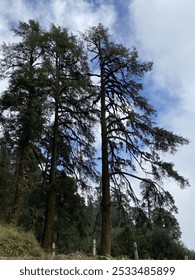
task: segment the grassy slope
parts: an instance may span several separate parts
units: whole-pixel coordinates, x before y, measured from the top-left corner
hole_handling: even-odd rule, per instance
[[[24,232],[21,230],[17,228],[13,227],[9,225],[0,224],[0,258],[19,259],[24,258],[35,259],[42,258],[44,257],[44,253],[43,251],[36,240],[33,234],[28,232]]]

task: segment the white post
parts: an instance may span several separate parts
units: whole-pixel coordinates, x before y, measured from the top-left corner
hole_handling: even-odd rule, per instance
[[[55,243],[52,243],[52,257],[54,260],[55,254]]]
[[[135,259],[138,260],[139,259],[138,254],[137,246],[137,242],[133,242],[134,248]]]
[[[96,239],[93,239],[93,256],[96,256]]]

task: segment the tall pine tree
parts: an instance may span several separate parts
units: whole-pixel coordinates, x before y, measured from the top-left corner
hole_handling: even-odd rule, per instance
[[[41,67],[42,43],[42,31],[38,22],[31,20],[27,23],[20,22],[18,27],[13,29],[14,35],[20,38],[21,42],[10,44],[3,44],[1,48],[2,56],[0,63],[1,72],[1,77],[8,79],[9,83],[7,89],[2,93],[0,101],[1,105],[1,123],[5,134],[9,135],[9,140],[15,151],[15,159],[11,160],[15,162],[15,196],[10,217],[10,222],[17,225],[21,208],[22,208],[24,193],[28,183],[28,167],[34,157],[34,153],[36,149],[35,145],[39,139],[42,132],[44,121],[45,123],[44,105],[46,98],[44,88],[44,79]]]
[[[50,251],[53,238],[53,230],[55,217],[57,185],[56,182],[56,174],[58,170],[63,170],[67,176],[73,176],[79,186],[88,185],[87,181],[90,176],[95,177],[92,157],[93,151],[92,143],[95,141],[92,133],[92,126],[95,120],[92,110],[90,108],[92,102],[93,92],[93,88],[90,83],[89,77],[87,75],[88,71],[87,59],[82,45],[75,36],[72,35],[66,28],[62,28],[52,25],[49,31],[44,34],[45,41],[43,58],[44,62],[44,70],[47,74],[47,82],[49,94],[49,100],[51,107],[51,119],[47,131],[47,137],[51,144],[46,145],[50,148],[49,155],[50,160],[49,167],[49,189],[45,225],[43,237],[43,246],[46,251]]]
[[[174,179],[179,183],[181,187],[188,185],[188,181],[176,172],[172,163],[163,161],[159,156],[159,152],[166,153],[172,153],[176,152],[178,146],[188,144],[188,140],[165,129],[157,126],[154,121],[155,110],[149,103],[142,93],[143,87],[141,80],[145,74],[152,69],[152,62],[142,62],[138,56],[138,52],[134,49],[130,50],[120,44],[113,42],[108,31],[101,24],[90,29],[85,33],[84,37],[90,56],[92,67],[91,75],[99,78],[99,87],[97,91],[97,97],[95,101],[100,112],[100,118],[102,150],[102,212],[102,223],[101,252],[103,255],[111,253],[110,234],[110,194],[112,185],[119,188],[127,187],[130,197],[136,202],[138,201],[131,183],[131,178],[137,179],[143,182],[150,182],[158,189],[161,183],[161,179],[165,177],[170,177]],[[143,176],[139,176],[136,172],[141,169]],[[92,74],[94,69],[97,74]]]

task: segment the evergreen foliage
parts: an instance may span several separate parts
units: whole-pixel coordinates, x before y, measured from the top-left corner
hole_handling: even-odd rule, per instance
[[[128,255],[133,258],[132,244],[135,240],[141,246],[140,253],[141,257],[165,258],[167,252],[167,258],[180,258],[185,250],[180,243],[181,232],[178,223],[173,214],[177,212],[174,199],[163,184],[164,179],[170,178],[176,181],[182,189],[190,183],[175,170],[173,163],[164,161],[164,157],[167,153],[174,154],[179,147],[189,143],[188,139],[158,126],[155,121],[156,112],[147,99],[141,80],[152,70],[152,62],[142,61],[135,48],[129,49],[113,41],[108,29],[104,28],[101,24],[86,31],[80,38],[72,34],[67,28],[51,25],[48,30],[44,30],[37,21],[29,20],[29,22],[20,22],[13,32],[18,39],[17,43],[9,44],[4,43],[1,47],[0,78],[8,81],[7,88],[0,93],[0,125],[1,129],[0,142],[0,219],[5,222],[18,225],[25,230],[32,230],[46,252],[50,252],[52,242],[56,241],[59,253],[81,249],[87,253],[91,251],[92,238],[97,237],[99,254]],[[95,128],[101,128],[101,157],[97,160],[96,155]],[[140,184],[141,198],[135,192],[132,180],[137,179]],[[173,248],[171,252],[166,251],[166,247]],[[162,252],[159,256],[156,247]],[[101,165],[101,172],[97,171]],[[98,190],[94,189],[98,184]]]

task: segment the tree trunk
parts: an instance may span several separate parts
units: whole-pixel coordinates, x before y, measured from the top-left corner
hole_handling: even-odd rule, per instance
[[[44,229],[42,245],[42,246],[46,253],[51,253],[53,238],[53,231],[55,215],[55,211],[56,199],[55,185],[50,185],[50,188],[48,200],[46,212]]]
[[[22,204],[22,198],[24,190],[24,184],[23,171],[23,167],[21,162],[19,165],[19,170],[18,170],[16,186],[14,201],[13,207],[9,220],[10,223],[16,226],[17,226],[19,218],[19,216]]]
[[[23,147],[21,152],[19,160],[18,167],[16,171],[16,185],[14,201],[12,211],[9,217],[8,218],[9,222],[14,225],[17,226],[18,224],[19,217],[23,202],[23,194],[25,189],[24,174],[24,169],[26,162],[26,155],[28,148],[28,143],[25,143],[25,147]]]
[[[56,199],[56,190],[55,186],[56,182],[56,169],[57,151],[58,131],[58,103],[56,100],[55,117],[53,131],[52,153],[51,162],[50,176],[49,185],[49,193],[48,197],[46,213],[45,218],[45,222],[43,236],[42,246],[44,250],[48,253],[50,253],[52,248],[53,234],[53,230],[55,217]]]
[[[106,255],[106,254],[110,255],[111,251],[111,246],[110,225],[110,182],[109,173],[108,152],[108,140],[107,135],[106,114],[106,98],[105,94],[104,77],[103,67],[101,67],[101,121],[101,126],[102,148],[102,222],[101,243],[101,253],[102,255]]]

